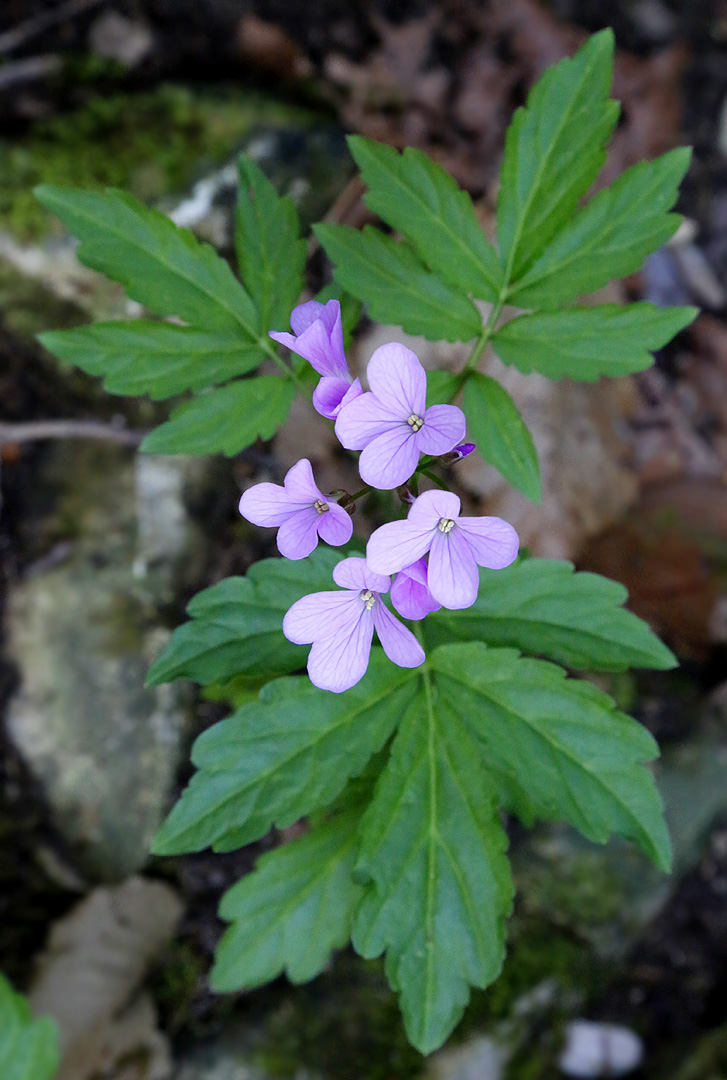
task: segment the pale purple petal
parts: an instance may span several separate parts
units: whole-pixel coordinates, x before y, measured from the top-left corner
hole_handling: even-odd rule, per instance
[[[371,390],[378,398],[392,409],[398,412],[404,420],[411,414],[423,417],[426,406],[426,373],[416,355],[409,349],[398,343],[388,343],[377,348],[370,359],[367,369],[367,376]]]
[[[388,592],[390,585],[390,576],[372,571],[365,558],[358,556],[354,556],[340,561],[333,569],[333,579],[335,583],[343,588],[357,590],[369,589],[374,592],[381,593]]]
[[[293,465],[284,478],[284,488],[291,501],[302,506],[310,506],[318,500],[327,501],[316,486],[313,475],[311,463],[308,459],[304,458]]]
[[[297,336],[302,335],[317,319],[322,321],[327,331],[331,329],[335,318],[334,309],[331,307],[331,315],[328,315],[328,306],[316,300],[312,300],[295,307],[292,312],[290,318],[291,327]],[[337,300],[331,303],[338,304]]]
[[[424,415],[424,425],[416,434],[419,450],[424,453],[436,456],[444,454],[451,450],[463,439],[466,429],[466,422],[464,414],[458,407],[444,404],[431,406]]]
[[[430,490],[421,494],[412,505],[408,513],[407,519],[410,524],[418,529],[430,529],[435,528],[441,518],[450,519],[457,519],[460,513],[461,505],[459,497],[451,492],[439,490]]]
[[[315,370],[322,376],[340,376],[346,374],[345,365],[342,373],[337,359],[332,352],[330,340],[322,321],[316,321],[297,338],[292,350],[308,361]]]
[[[325,626],[328,633],[333,634],[347,632],[358,617],[359,608],[364,607],[358,594],[335,590],[309,594],[294,603],[285,615],[283,622],[283,633],[288,640],[296,644],[311,644],[321,633],[321,627]]]
[[[339,546],[346,543],[350,540],[353,529],[353,523],[350,514],[335,502],[328,502],[329,510],[322,514],[318,515],[318,534],[325,542],[333,546]]]
[[[413,474],[419,460],[419,452],[414,434],[408,424],[401,423],[385,433],[379,435],[364,447],[359,458],[359,473],[364,482],[380,489],[393,489],[406,482]]]
[[[339,440],[345,448],[352,450],[362,450],[371,440],[395,427],[402,427],[402,419],[381,403],[375,395],[369,392],[362,394],[342,407],[336,420],[335,431]]]
[[[294,515],[288,518],[280,527],[276,539],[278,549],[283,556],[291,560],[297,560],[305,558],[316,548],[318,541],[318,527],[320,516],[315,508],[311,506],[297,511]]]
[[[314,642],[309,655],[307,667],[311,682],[320,688],[336,693],[340,693],[350,688],[360,681],[368,667],[374,627],[372,612],[357,598],[356,602],[358,610],[352,622],[343,630]]]
[[[297,340],[296,336],[288,332],[281,332],[269,331],[268,335],[277,342],[285,346],[293,351],[295,351],[296,342]]]
[[[376,530],[369,539],[366,551],[366,560],[372,571],[382,574],[397,573],[424,556],[431,546],[435,531],[433,528],[421,529],[414,527],[409,520],[387,523]]]
[[[373,621],[380,641],[386,655],[394,663],[401,667],[410,668],[419,666],[425,659],[425,653],[415,636],[394,617],[381,600],[377,600],[373,610]]]
[[[427,564],[423,558],[399,571],[392,584],[390,593],[393,606],[402,617],[412,620],[422,619],[428,614],[439,609],[441,605],[431,596],[428,586]]]
[[[515,530],[509,523],[497,517],[464,517],[457,520],[457,526],[467,541],[477,563],[481,566],[491,569],[502,569],[510,565],[518,555],[519,539]]]
[[[429,588],[434,598],[446,608],[453,610],[467,608],[473,605],[477,597],[479,577],[474,556],[465,537],[461,534],[456,524],[448,534],[437,529],[431,546],[428,571],[428,580]]]
[[[282,486],[266,482],[255,485],[244,492],[240,498],[239,511],[246,519],[259,526],[272,527],[278,527],[285,521],[300,510],[300,506],[291,503],[291,499]]]
[[[339,413],[347,394],[352,388],[350,381],[338,376],[324,376],[319,382],[313,393],[312,399],[314,407],[319,414],[329,419],[335,419]]]

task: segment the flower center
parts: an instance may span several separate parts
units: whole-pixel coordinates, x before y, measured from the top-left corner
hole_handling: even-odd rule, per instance
[[[329,505],[321,500],[315,500],[314,507],[319,515],[329,511]]]
[[[361,590],[360,597],[365,604],[367,610],[371,610],[376,602],[376,597],[372,591],[368,589]]]
[[[424,419],[413,413],[407,418],[407,422],[414,432],[418,432],[424,425]]]
[[[453,519],[441,517],[437,526],[442,533],[446,534],[450,532],[454,526],[455,523]]]

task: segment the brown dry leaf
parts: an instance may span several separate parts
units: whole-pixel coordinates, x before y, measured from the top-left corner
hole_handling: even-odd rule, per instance
[[[243,16],[237,27],[235,44],[242,59],[262,71],[284,78],[309,78],[313,70],[311,62],[304,54],[300,46],[282,27],[264,20],[250,12]]]
[[[165,1040],[158,1034],[153,1006],[145,994],[135,996],[152,960],[171,938],[182,912],[182,904],[169,885],[134,877],[119,886],[98,888],[54,925],[30,993],[31,1007],[36,1015],[51,1015],[58,1024],[62,1063],[56,1080],[85,1080],[126,1057],[136,1055],[146,1068],[138,1074],[141,1080],[165,1080],[172,1072]]]
[[[714,481],[694,481],[690,480],[651,486],[627,517],[592,543],[580,561],[581,567],[620,581],[629,589],[631,610],[645,619],[681,656],[703,658],[716,640],[724,640],[721,616],[727,587],[727,487]]]

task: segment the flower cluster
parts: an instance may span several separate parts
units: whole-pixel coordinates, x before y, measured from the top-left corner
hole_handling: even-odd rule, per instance
[[[284,636],[296,644],[312,644],[308,662],[309,677],[316,686],[339,694],[359,682],[366,670],[375,631],[389,660],[402,667],[418,667],[426,658],[420,642],[391,612],[382,598],[388,592],[394,609],[406,620],[419,620],[442,607],[454,610],[470,607],[478,597],[478,566],[496,569],[507,567],[518,555],[518,536],[508,523],[497,517],[460,517],[460,498],[447,490],[429,490],[411,499],[407,517],[381,526],[369,539],[365,557],[344,558],[333,570],[333,581],[342,590],[312,593],[292,604],[283,621]],[[339,302],[332,299],[325,305],[313,300],[296,308],[291,315],[292,334],[275,332],[269,335],[308,360],[321,377],[312,400],[317,411],[335,422],[335,431],[344,448],[360,451],[359,471],[366,485],[388,491],[407,483],[419,468],[421,453],[451,463],[467,455],[474,447],[462,442],[467,424],[463,413],[456,405],[426,405],[426,372],[414,353],[399,343],[386,344],[374,351],[367,368],[368,392],[351,376],[345,359]],[[239,511],[254,524],[278,528],[277,546],[288,559],[304,559],[317,545],[319,537],[332,546],[346,545],[353,533],[350,512],[316,487],[310,462],[303,457],[286,473],[283,485],[260,483],[243,492]],[[353,505],[347,494],[341,501]]]

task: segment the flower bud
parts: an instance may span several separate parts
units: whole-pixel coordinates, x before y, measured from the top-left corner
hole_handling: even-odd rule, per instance
[[[440,465],[447,467],[454,464],[470,454],[475,448],[476,444],[468,443],[462,443],[446,454],[437,459]]]

